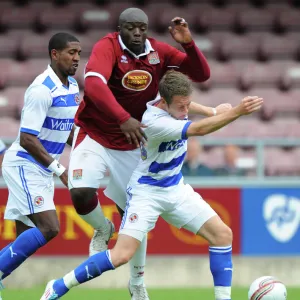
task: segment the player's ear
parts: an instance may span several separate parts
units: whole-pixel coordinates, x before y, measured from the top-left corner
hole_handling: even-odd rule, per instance
[[[120,32],[121,28],[120,26],[117,26],[117,31]]]
[[[56,49],[52,49],[51,52],[51,60],[58,60],[58,51]]]

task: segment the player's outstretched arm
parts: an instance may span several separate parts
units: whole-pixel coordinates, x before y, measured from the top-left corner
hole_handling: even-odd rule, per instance
[[[218,115],[232,109],[232,105],[228,103],[224,103],[219,105],[216,107],[210,107],[199,104],[200,103],[191,102],[189,109],[189,114],[197,114],[209,117],[213,116]]]
[[[172,21],[174,25],[169,27],[169,31],[172,37],[176,42],[181,44],[185,51],[184,53],[170,46],[168,48],[166,52],[167,58],[167,67],[174,66],[178,66],[180,71],[186,74],[188,74],[191,79],[197,82],[201,82],[205,81],[210,78],[210,69],[207,61],[204,55],[198,48],[193,40],[188,24],[183,18],[179,17],[175,17]]]
[[[239,105],[233,108],[228,111],[216,116],[211,117],[195,122],[191,123],[187,130],[187,136],[202,136],[208,134],[217,130],[223,127],[237,119],[243,115],[247,115],[252,113],[260,109],[263,103],[263,99],[256,96],[249,96],[244,98]]]
[[[53,159],[47,151],[43,146],[35,135],[23,132],[21,132],[20,135],[20,145],[38,162],[55,173],[61,180],[66,187],[68,184],[68,177],[66,168],[59,164],[59,162]]]

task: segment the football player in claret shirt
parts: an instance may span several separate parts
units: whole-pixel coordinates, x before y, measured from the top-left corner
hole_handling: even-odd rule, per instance
[[[122,216],[126,203],[126,186],[140,158],[140,143],[146,143],[146,137],[142,129],[143,125],[140,121],[146,109],[146,103],[158,96],[158,83],[167,70],[172,69],[185,73],[193,80],[199,82],[207,80],[210,76],[209,66],[204,56],[194,43],[187,23],[184,19],[177,17],[172,20],[173,24],[169,29],[174,40],[183,46],[185,53],[165,43],[147,37],[148,17],[142,10],[135,8],[129,8],[122,12],[119,18],[119,31],[107,35],[95,44],[85,70],[85,83],[84,96],[75,118],[76,129],[69,167],[69,188],[74,206],[78,214],[95,229],[93,238],[90,244],[90,256],[107,249],[107,244],[114,231],[114,225],[104,216],[99,203],[97,191],[108,168],[110,172],[109,182],[104,194],[116,203]],[[146,234],[140,246],[130,263],[131,277],[129,287],[132,300],[149,299],[143,281],[147,239]],[[192,103],[189,112],[210,116],[221,113],[229,109],[230,105],[224,104],[214,108]]]

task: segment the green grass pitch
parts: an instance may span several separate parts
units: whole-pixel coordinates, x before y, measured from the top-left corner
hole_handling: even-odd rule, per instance
[[[212,289],[149,289],[150,300],[214,300]],[[130,298],[127,290],[123,289],[111,289],[113,290],[105,289],[91,289],[75,288],[62,298],[68,300],[130,300]],[[20,290],[14,289],[11,290],[7,289],[2,292],[3,300],[39,300],[43,292],[43,288],[35,288],[33,289],[24,289]],[[232,300],[247,300],[247,288],[233,288]],[[300,300],[300,288],[288,288],[288,300]]]

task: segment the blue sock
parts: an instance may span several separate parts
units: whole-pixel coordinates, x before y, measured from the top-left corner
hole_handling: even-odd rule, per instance
[[[11,243],[7,245],[0,251],[0,256],[13,244]]]
[[[110,257],[109,251],[104,251],[94,255],[88,258],[85,262],[80,265],[74,270],[69,273],[62,278],[55,281],[53,288],[59,297],[60,297],[67,293],[70,288],[91,280],[99,276],[106,271],[115,269],[111,262]]]
[[[19,266],[30,256],[37,251],[40,247],[44,246],[47,242],[40,230],[37,228],[33,228],[25,231],[20,235],[17,238],[0,256],[0,271],[4,274],[3,278],[7,276]]]
[[[227,247],[209,247],[210,261],[210,269],[213,276],[215,291],[215,299],[220,300],[231,300],[231,292],[232,274],[233,270],[232,259],[232,246]]]
[[[13,244],[11,243],[7,245],[0,251],[0,258],[2,254],[8,249],[9,249],[9,247]],[[1,280],[2,280],[11,274],[9,273],[7,274],[3,274]]]

